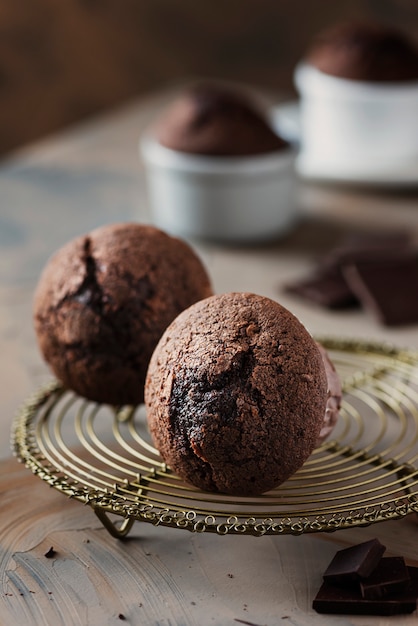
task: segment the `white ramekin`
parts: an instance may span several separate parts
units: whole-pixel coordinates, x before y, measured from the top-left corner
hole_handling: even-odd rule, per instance
[[[175,236],[209,239],[220,241],[254,241],[282,236],[290,230],[296,220],[296,207],[294,201],[294,150],[290,148],[260,156],[238,157],[214,157],[189,154],[169,149],[161,145],[149,134],[140,140],[140,153],[146,168],[148,194],[153,220],[156,226]]]
[[[364,170],[370,173],[388,170],[393,166],[397,168],[403,163],[407,165],[418,160],[418,82],[404,83],[373,83],[340,78],[328,75],[307,64],[301,63],[295,70],[295,82],[300,98],[301,149],[297,163],[298,172],[306,175],[317,175],[322,172],[333,175],[360,172]]]

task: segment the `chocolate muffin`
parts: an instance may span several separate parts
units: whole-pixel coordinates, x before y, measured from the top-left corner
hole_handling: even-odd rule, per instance
[[[230,293],[210,297],[195,304],[178,316],[164,333],[151,359],[146,380],[145,397],[149,429],[156,447],[167,464],[186,481],[204,490],[240,495],[256,495],[276,487],[300,468],[317,444],[323,424],[327,401],[327,378],[323,359],[315,341],[294,315],[274,300],[250,293]]]
[[[41,352],[55,375],[67,387],[90,400],[117,405],[142,403],[147,366],[152,353],[164,330],[181,311],[200,299],[209,296],[212,292],[208,276],[200,260],[188,245],[151,226],[132,223],[121,223],[101,227],[66,244],[48,262],[40,278],[34,297],[34,324]]]
[[[304,60],[326,74],[359,81],[378,82],[395,82],[414,81],[418,80],[418,47],[407,35],[393,28],[375,23],[361,22],[347,22],[335,26],[318,35],[307,54]]]
[[[158,142],[168,148],[186,153],[213,156],[244,156],[268,153],[287,148],[288,144],[276,134],[268,123],[267,118],[257,105],[247,96],[237,91],[210,84],[201,84],[189,90],[172,103],[155,126],[155,135]]]

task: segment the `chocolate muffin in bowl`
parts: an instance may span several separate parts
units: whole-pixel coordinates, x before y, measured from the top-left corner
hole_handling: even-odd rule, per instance
[[[176,318],[163,335],[151,359],[146,380],[145,398],[149,428],[155,445],[167,464],[186,481],[204,490],[239,495],[256,495],[276,487],[300,468],[314,449],[330,432],[330,422],[325,424],[330,395],[339,391],[332,381],[330,390],[323,355],[309,333],[293,314],[272,299],[249,293],[231,293],[209,297],[191,306]],[[338,406],[340,399],[333,397]]]
[[[386,25],[366,22],[346,22],[326,30],[314,39],[295,71],[295,82],[301,97],[301,127],[302,149],[297,164],[299,171],[309,176],[324,173],[336,178],[341,174],[344,179],[366,180],[376,175],[382,180],[390,178],[394,169],[401,170],[417,160],[418,153],[418,44],[404,33]]]
[[[155,128],[155,137],[160,144],[170,149],[190,154],[197,154],[209,156],[251,156],[279,151],[288,147],[286,142],[273,131],[266,118],[255,104],[247,97],[240,93],[213,85],[201,85],[197,86],[176,99],[157,122]]]
[[[40,350],[56,377],[66,386],[87,399],[114,405],[143,403],[143,392],[146,372],[151,355],[164,330],[180,312],[195,302],[212,294],[209,277],[202,263],[189,245],[151,226],[134,223],[122,223],[103,226],[70,241],[56,252],[47,263],[40,277],[34,297],[34,323]]]
[[[390,26],[386,26],[373,22],[352,21],[339,24],[318,34],[314,40],[305,57],[305,62],[311,65],[323,73],[346,79],[376,83],[385,83],[414,82],[418,81],[418,49],[415,43],[404,33]]]
[[[141,154],[146,166],[150,204],[155,224],[175,235],[234,241],[265,239],[284,235],[292,226],[296,218],[293,200],[293,171],[294,149],[273,130],[267,114],[256,99],[240,89],[205,82],[187,89],[171,102],[141,140]]]

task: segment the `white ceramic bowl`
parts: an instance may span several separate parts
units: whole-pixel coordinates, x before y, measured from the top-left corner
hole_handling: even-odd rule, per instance
[[[165,148],[149,135],[140,141],[140,154],[145,162],[150,205],[155,225],[173,235],[225,241],[254,241],[282,236],[290,230],[296,220],[296,209],[293,196],[295,178],[294,173],[294,151],[290,148],[260,156],[238,157],[214,157],[189,154]]]
[[[298,160],[297,167],[302,174],[315,175],[321,172],[337,175],[339,171],[346,177],[347,173],[382,171],[418,160],[418,82],[404,83],[373,83],[340,78],[328,75],[307,64],[300,64],[295,71],[295,83],[300,96],[301,151]]]

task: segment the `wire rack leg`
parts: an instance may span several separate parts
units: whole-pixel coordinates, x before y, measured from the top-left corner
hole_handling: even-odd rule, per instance
[[[133,518],[129,518],[125,519],[122,523],[118,525],[110,520],[107,514],[102,510],[98,508],[94,508],[95,513],[106,529],[112,536],[118,539],[123,539],[127,536],[131,529],[133,525],[135,520]]]

